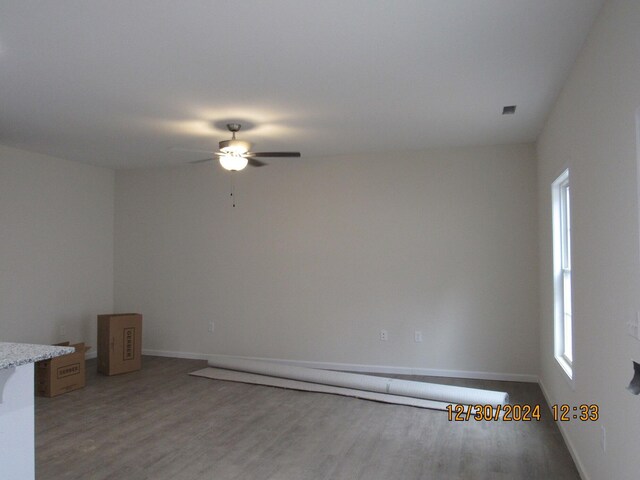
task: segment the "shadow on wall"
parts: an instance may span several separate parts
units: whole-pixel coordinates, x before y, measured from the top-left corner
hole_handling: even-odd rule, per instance
[[[633,361],[634,375],[630,383],[627,388],[632,394],[636,395],[640,394],[640,366],[637,362]]]

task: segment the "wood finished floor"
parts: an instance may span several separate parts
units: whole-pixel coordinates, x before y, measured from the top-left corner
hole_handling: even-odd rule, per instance
[[[204,361],[146,356],[140,372],[111,377],[96,374],[96,360],[87,361],[87,388],[51,399],[36,398],[36,471],[38,480],[113,480],[327,480],[331,479],[402,480],[522,479],[579,480],[579,476],[556,425],[552,421],[545,405],[542,409],[543,420],[539,422],[449,422],[445,412],[391,405],[332,395],[284,390],[270,387],[225,382],[189,376],[188,372],[207,366]],[[535,384],[418,377],[401,377],[508,391],[512,403],[545,404],[539,387]]]

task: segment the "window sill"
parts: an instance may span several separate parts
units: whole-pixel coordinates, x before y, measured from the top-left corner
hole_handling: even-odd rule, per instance
[[[573,371],[572,367],[563,357],[559,356],[554,356],[563,373],[563,376],[572,390],[575,391],[575,382],[573,376]]]

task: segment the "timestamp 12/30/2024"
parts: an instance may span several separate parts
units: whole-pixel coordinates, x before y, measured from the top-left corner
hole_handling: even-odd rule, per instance
[[[450,404],[446,407],[449,421],[541,421],[541,406],[537,404],[475,405]],[[599,418],[599,407],[595,404],[583,404],[576,406],[564,404],[557,405],[555,404],[551,406],[551,413],[554,421],[568,422],[573,420],[578,421],[597,421]]]

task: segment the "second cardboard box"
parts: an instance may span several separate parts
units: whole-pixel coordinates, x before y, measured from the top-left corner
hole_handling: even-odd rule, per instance
[[[115,314],[98,315],[98,372],[108,375],[113,375],[125,373],[141,369],[142,315],[133,313]]]

